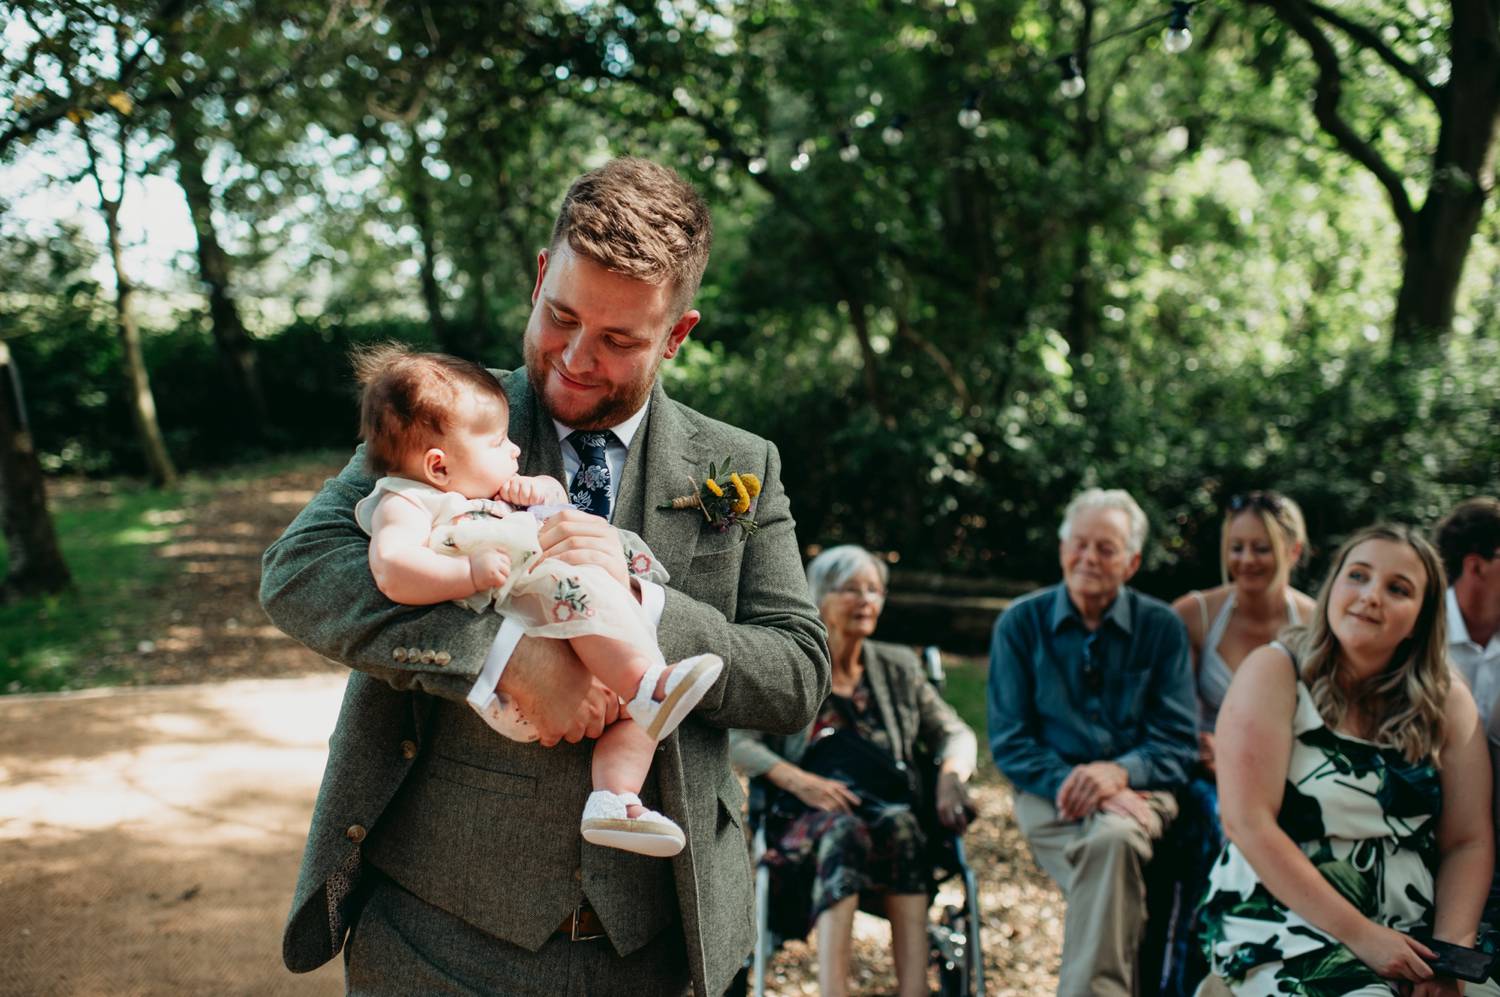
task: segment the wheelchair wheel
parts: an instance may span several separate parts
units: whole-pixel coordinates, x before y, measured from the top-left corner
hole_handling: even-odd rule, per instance
[[[961,909],[950,905],[945,907],[939,923],[930,927],[933,961],[938,969],[939,997],[971,997],[973,991],[970,968],[971,962],[970,946],[971,942],[967,913]]]

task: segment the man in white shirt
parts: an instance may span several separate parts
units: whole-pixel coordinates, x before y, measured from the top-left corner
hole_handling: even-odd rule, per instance
[[[1450,582],[1447,594],[1448,645],[1450,658],[1471,689],[1483,719],[1488,723],[1500,694],[1500,498],[1478,497],[1459,503],[1436,527],[1434,538]]]

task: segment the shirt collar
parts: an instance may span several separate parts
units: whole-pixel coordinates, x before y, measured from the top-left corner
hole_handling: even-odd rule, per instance
[[[1473,644],[1457,600],[1455,589],[1451,585],[1446,591],[1446,603],[1448,634],[1448,641],[1449,645],[1460,644]]]
[[[1064,623],[1070,620],[1082,629],[1086,629],[1081,616],[1069,597],[1065,583],[1059,583],[1055,592],[1050,621],[1051,628],[1055,632],[1059,631]],[[1122,586],[1114,601],[1104,614],[1102,622],[1113,622],[1117,628],[1128,634],[1132,632],[1132,617],[1129,598],[1125,598],[1129,588]]]
[[[605,427],[613,432],[624,448],[628,450],[648,411],[650,404],[649,395],[646,402],[632,416],[615,426]],[[552,419],[559,442],[565,441],[574,429],[557,420]]]

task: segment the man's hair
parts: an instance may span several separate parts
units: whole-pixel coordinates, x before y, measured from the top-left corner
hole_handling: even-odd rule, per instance
[[[1463,559],[1470,554],[1477,554],[1487,559],[1492,558],[1500,548],[1500,500],[1486,495],[1459,502],[1437,525],[1434,531],[1434,542],[1441,556],[1448,579],[1456,583],[1463,572]]]
[[[1148,521],[1144,512],[1127,491],[1120,489],[1109,489],[1089,488],[1075,496],[1066,507],[1058,533],[1059,539],[1066,542],[1071,536],[1073,522],[1082,511],[1097,509],[1112,509],[1124,512],[1128,521],[1127,546],[1130,554],[1139,554],[1143,550],[1148,528]]]
[[[674,322],[687,309],[699,289],[712,243],[712,223],[708,207],[692,186],[670,168],[641,158],[621,157],[578,177],[567,191],[555,223],[548,248],[554,251],[565,242],[573,251],[610,271],[651,284],[671,284]]]
[[[385,474],[403,470],[403,459],[437,444],[451,428],[454,408],[466,391],[494,399],[503,406],[509,404],[502,385],[489,371],[475,362],[444,354],[414,352],[404,344],[391,342],[355,348],[351,353],[356,379],[361,386],[360,435],[366,444],[366,463],[373,474]]]

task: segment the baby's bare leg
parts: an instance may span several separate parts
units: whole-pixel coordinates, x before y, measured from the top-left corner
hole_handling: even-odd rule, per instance
[[[623,719],[606,728],[594,747],[592,762],[592,785],[594,790],[605,790],[619,794],[639,794],[655,754],[656,741],[647,734],[640,724]],[[638,817],[644,808],[638,805],[629,805],[626,813],[631,817]]]
[[[570,643],[581,662],[600,682],[627,701],[635,696],[644,673],[652,664],[664,664],[659,650],[653,645],[648,648],[629,640],[598,635],[584,635],[570,638]]]

